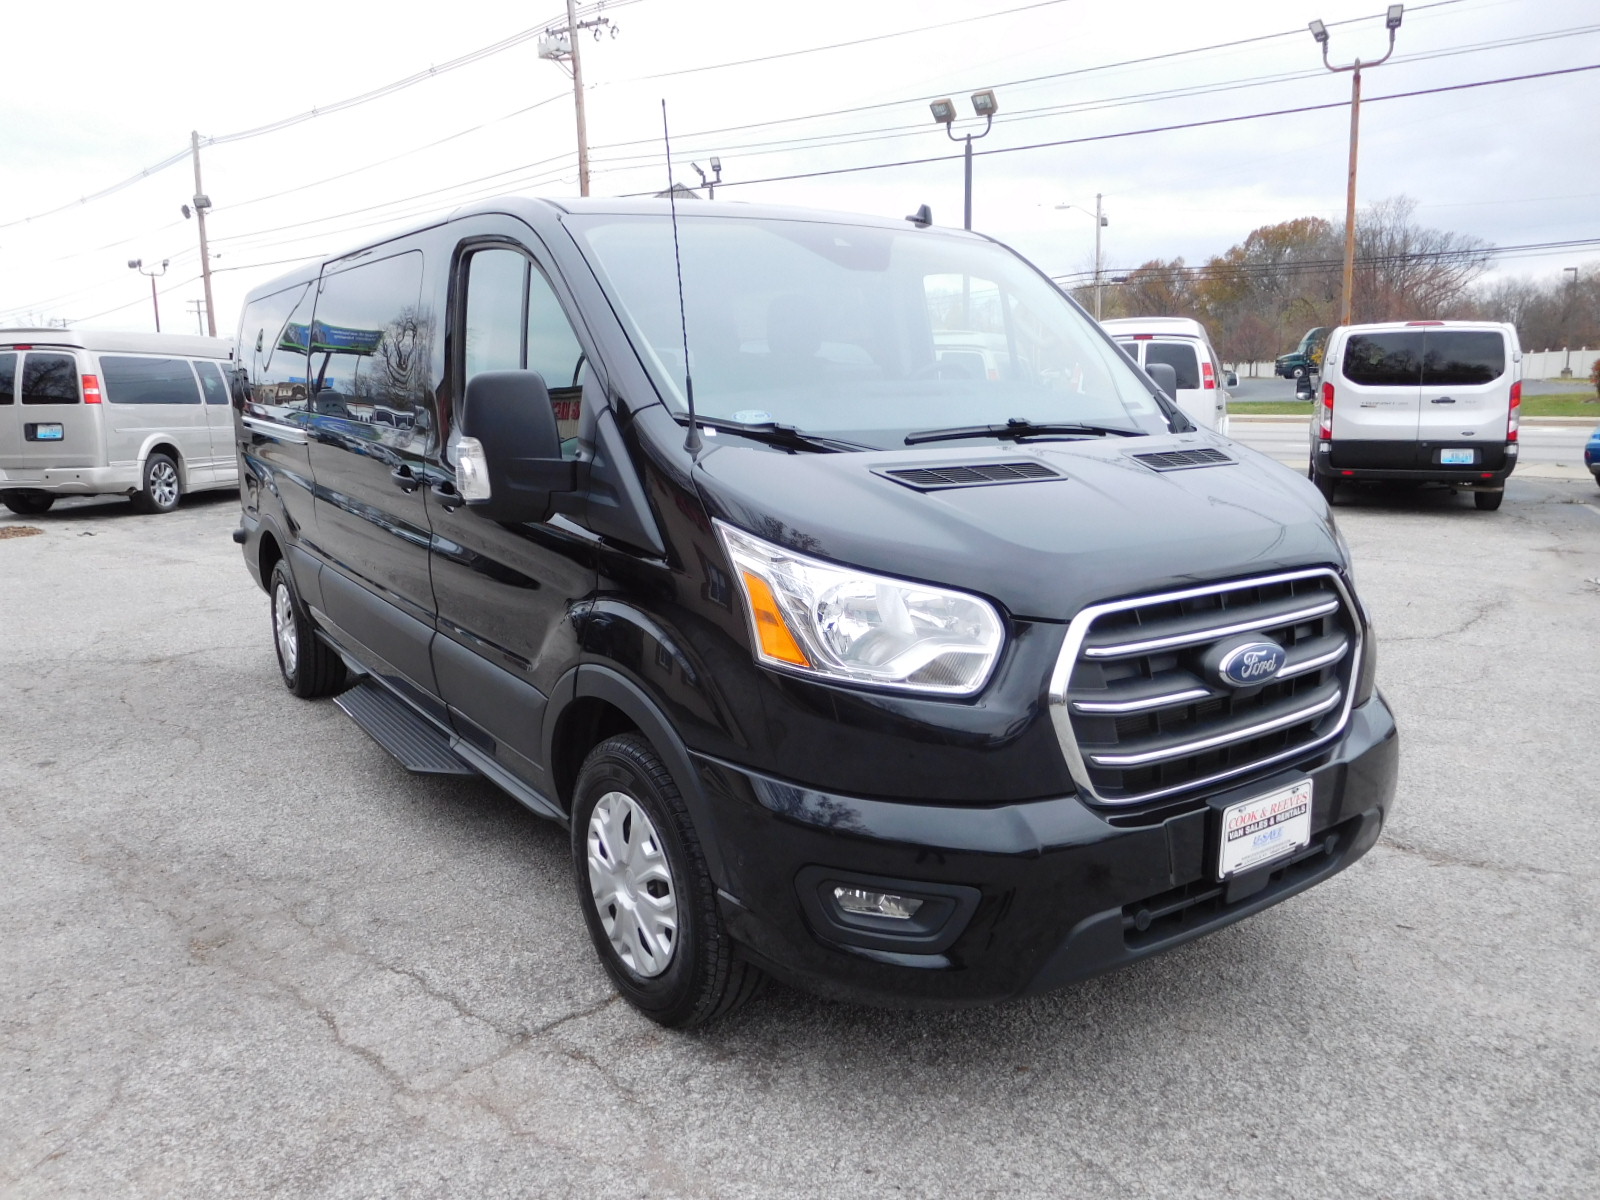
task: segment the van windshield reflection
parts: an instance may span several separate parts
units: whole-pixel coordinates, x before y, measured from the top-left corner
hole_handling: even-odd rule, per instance
[[[1022,259],[994,243],[927,230],[679,211],[683,312],[698,415],[753,427],[792,427],[814,437],[837,435],[868,446],[900,446],[908,433],[1020,421],[1137,433],[1165,432],[1166,419],[1146,384],[1086,316]],[[664,400],[683,412],[685,362],[671,224],[664,208],[660,215],[570,215],[566,222],[592,264]]]

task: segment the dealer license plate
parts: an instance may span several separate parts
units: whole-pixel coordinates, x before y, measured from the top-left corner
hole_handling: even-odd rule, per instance
[[[1222,810],[1221,831],[1217,876],[1221,881],[1272,862],[1310,844],[1312,784],[1310,780],[1303,780],[1284,788],[1234,804]]]
[[[42,423],[35,427],[35,438],[40,441],[51,440],[63,440],[64,434],[62,424]]]
[[[1441,449],[1441,464],[1461,464],[1470,465],[1475,462],[1475,451],[1471,449]]]

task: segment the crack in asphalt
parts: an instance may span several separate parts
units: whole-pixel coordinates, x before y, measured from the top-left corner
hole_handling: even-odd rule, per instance
[[[1570,872],[1535,867],[1523,864],[1504,864],[1482,859],[1471,859],[1425,848],[1414,843],[1397,840],[1386,835],[1379,840],[1379,845],[1405,855],[1418,858],[1437,866],[1457,866],[1509,876],[1528,875],[1557,878],[1571,878]]]

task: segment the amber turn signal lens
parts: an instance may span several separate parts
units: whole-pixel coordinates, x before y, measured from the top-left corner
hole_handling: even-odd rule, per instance
[[[741,573],[752,608],[762,651],[768,657],[799,666],[810,666],[811,662],[794,637],[783,617],[781,611],[769,585],[764,579],[746,570]]]

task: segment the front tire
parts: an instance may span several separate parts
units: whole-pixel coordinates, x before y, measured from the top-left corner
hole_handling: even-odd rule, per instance
[[[147,457],[144,468],[141,490],[132,497],[132,503],[138,511],[149,514],[169,513],[177,508],[181,493],[181,480],[175,460],[163,453],[152,453]]]
[[[666,1027],[691,1028],[732,1011],[753,996],[764,978],[759,969],[739,959],[722,923],[700,841],[676,783],[655,749],[642,736],[632,733],[611,737],[589,753],[576,781],[572,819],[572,847],[579,902],[598,954],[621,995],[646,1016]]]
[[[334,694],[343,689],[348,679],[342,658],[316,635],[295,590],[287,561],[280,559],[274,566],[268,582],[274,643],[281,675],[286,687],[297,696],[308,699]]]
[[[0,502],[14,514],[31,516],[45,514],[53,505],[56,499],[53,494],[31,490],[11,489],[0,493]]]

